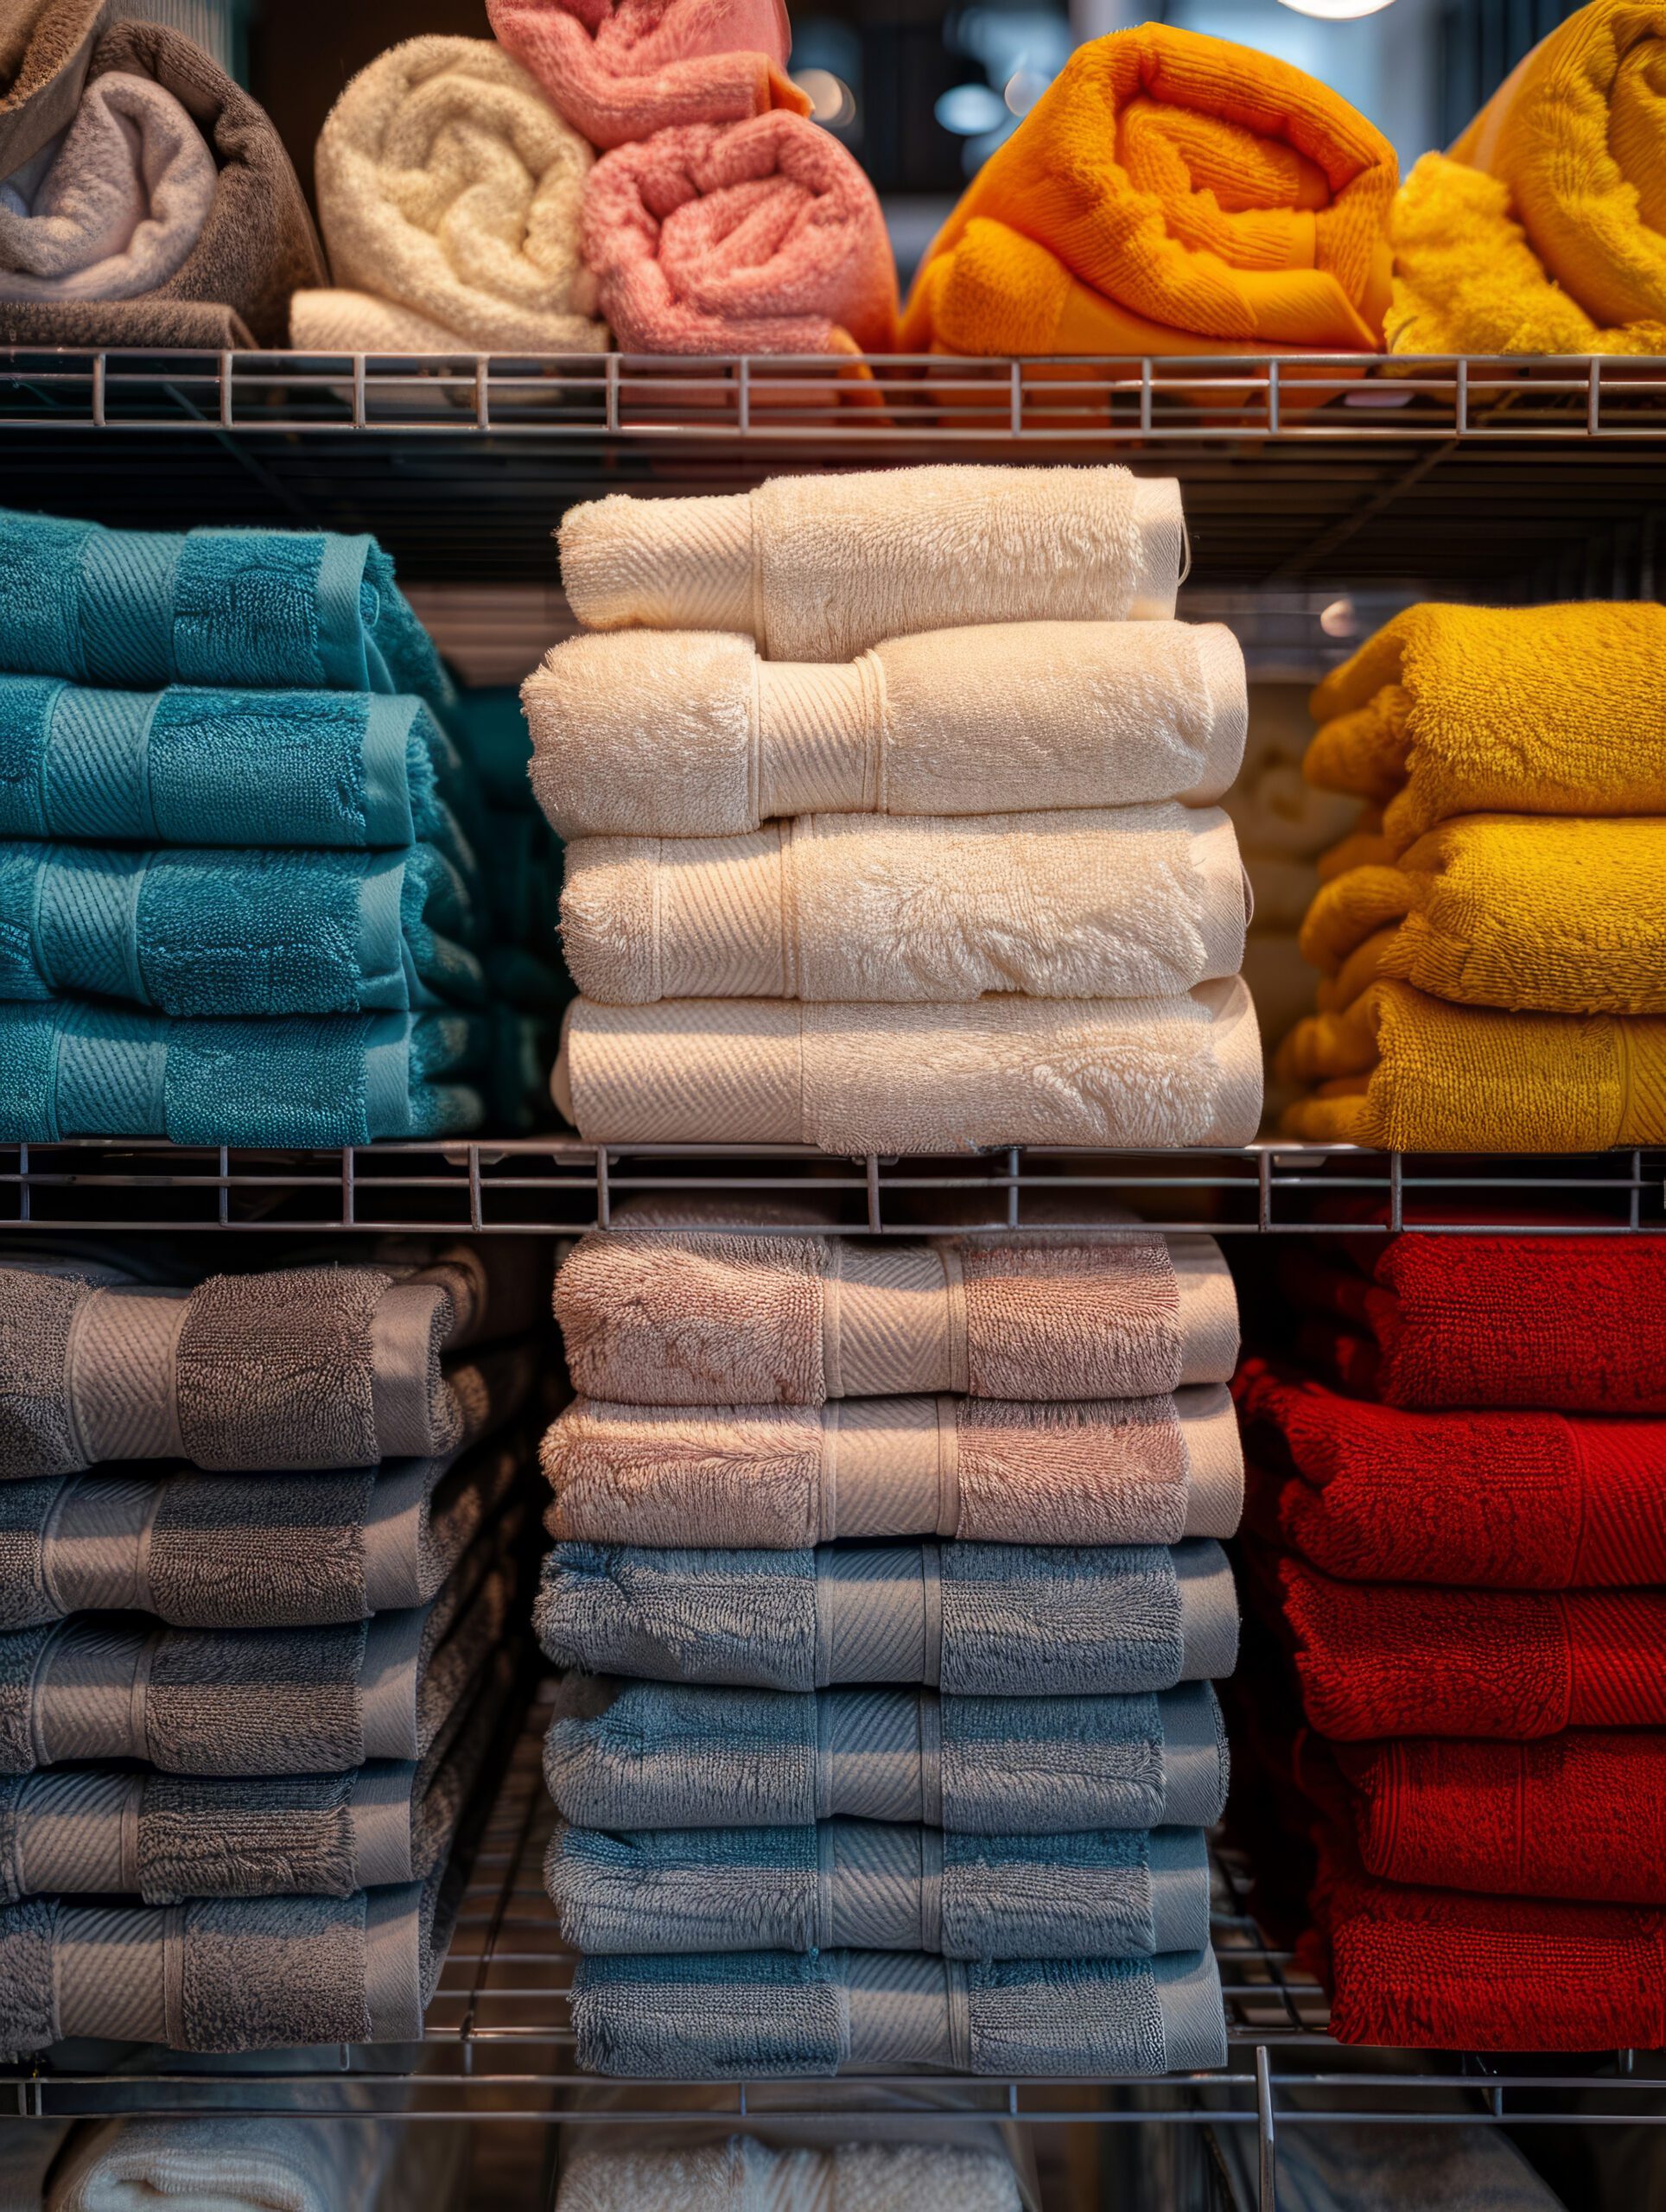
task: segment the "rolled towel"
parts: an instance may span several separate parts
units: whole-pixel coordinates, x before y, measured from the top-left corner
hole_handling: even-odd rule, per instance
[[[353,79],[331,111],[316,144],[315,175],[320,217],[335,289],[297,292],[291,304],[289,340],[298,349],[323,352],[485,351],[527,354],[596,353],[607,345],[605,327],[575,309],[580,203],[591,150],[517,61],[490,40],[431,36],[412,39],[385,52]]]
[[[542,1462],[555,1494],[545,1523],[559,1541],[795,1548],[841,1538],[935,1535],[991,1542],[1078,1544],[1176,1543],[1186,1536],[1227,1537],[1237,1530],[1243,1475],[1236,1422],[1226,1391],[1214,1385],[1165,1397],[1041,1405],[963,1398],[911,1396],[851,1400],[821,1408],[729,1407],[686,1413],[574,1400],[544,1440]]]
[[[1149,1397],[1231,1379],[1239,1353],[1238,1310],[1231,1275],[1215,1240],[1200,1236],[1160,1236],[1133,1225],[1122,1231],[944,1236],[915,1244],[804,1233],[727,1235],[622,1226],[582,1237],[557,1271],[554,1303],[575,1387],[591,1400],[664,1405],[821,1405],[834,1400],[945,1393],[1021,1402]]]
[[[808,2212],[816,2206],[859,2204],[870,2212],[1022,2212],[1023,2202],[1012,2158],[998,2149],[944,2140],[919,2143],[852,2142],[789,2147],[746,2136],[670,2149],[587,2143],[588,2126],[573,2154],[563,2157],[556,2212],[660,2212],[681,2193],[709,2212],[737,2212],[751,2204],[766,2205],[781,2212]]]
[[[79,683],[148,690],[170,684],[410,694],[442,704],[450,690],[433,645],[395,585],[392,563],[371,537],[259,530],[197,529],[183,534],[111,531],[52,516],[0,512],[0,665],[14,674],[56,677]],[[121,24],[124,34],[170,35],[150,26]],[[117,733],[126,728],[118,706]]]
[[[585,181],[581,230],[582,256],[621,350],[665,354],[889,353],[896,346],[897,285],[893,254],[876,193],[851,153],[830,134],[797,112],[773,111],[730,124],[681,124],[604,155]]]
[[[850,661],[825,665],[764,659],[735,628],[580,635],[554,647],[521,690],[534,748],[531,778],[540,803],[561,836],[734,836],[812,809],[907,817],[1134,805],[1172,798],[1202,806],[1223,797],[1242,752],[1246,720],[1243,653],[1225,626],[1171,621],[1003,621],[891,639]],[[583,600],[595,558],[576,514],[564,525],[564,561]]]
[[[478,1091],[445,1078],[477,1068],[487,1049],[485,1023],[460,1013],[178,1020],[92,1002],[56,999],[45,1006],[0,1005],[0,1141],[47,1143],[79,1137],[157,1137],[179,1145],[306,1147],[361,1145],[380,1139],[439,1137],[474,1128],[484,1112]]]
[[[554,104],[595,146],[607,149],[639,142],[674,125],[733,123],[776,109],[808,115],[811,102],[785,73],[792,36],[782,0],[671,0],[671,4],[645,4],[645,0],[602,0],[601,6],[576,4],[575,0],[488,0],[488,20],[505,48],[535,75]]]
[[[568,509],[559,531],[562,579],[576,618],[586,629],[717,630],[751,637],[771,661],[847,662],[891,639],[970,625],[1172,619],[1186,543],[1177,480],[1136,478],[1121,465],[1043,468],[957,464],[836,475],[775,477],[748,493],[659,500],[614,494]]]
[[[1244,950],[1247,887],[1230,822],[1220,810],[1167,804],[1146,807],[889,821],[870,814],[810,815],[733,838],[588,838],[567,846],[562,912],[563,951],[581,991],[595,1002],[633,1006],[721,995],[810,1001],[970,1003],[987,993],[1074,999],[1154,998],[1238,973]]]
[[[1227,1790],[1227,1746],[1218,1704],[1206,1682],[1153,1694],[1072,1698],[944,1697],[919,1690],[837,1690],[798,1694],[569,1677],[559,1685],[544,1753],[544,1777],[563,1817],[580,1826],[614,1829],[803,1826],[835,1816],[927,1825],[957,1834],[1062,1834],[1107,1828],[1208,1826],[1220,1816]]]
[[[397,2212],[400,2161],[410,2136],[421,2143],[425,2176],[431,2177],[445,2156],[446,2126],[411,2128],[400,2118],[367,2118],[356,2110],[347,2126],[289,2110],[280,2118],[174,2115],[153,2120],[122,2119],[89,2121],[77,2126],[54,2172],[48,2212],[142,2212],[142,2209],[171,2203],[187,2212]],[[269,2109],[283,2109],[276,2088],[266,2094]],[[429,2200],[437,2209],[449,2203],[449,2197],[437,2194]]]
[[[558,1109],[591,1143],[725,1140],[732,1142],[809,1144],[842,1154],[951,1152],[986,1145],[1071,1145],[1141,1148],[1249,1143],[1260,1124],[1262,1077],[1259,1034],[1250,995],[1235,978],[1167,998],[1040,1000],[995,993],[961,1005],[808,1004],[778,999],[685,999],[644,1007],[608,1007],[579,998],[568,1011],[551,1086]]]
[[[804,1691],[856,1682],[918,1683],[954,1694],[1024,1697],[1087,1696],[1150,1691],[1230,1675],[1237,1657],[1237,1612],[1231,1572],[1218,1543],[1193,1541],[1177,1547],[1030,1548],[964,1543],[804,1548],[795,1551],[646,1549],[561,1543],[546,1557],[536,1614],[544,1651],[557,1665],[677,1681]]]
[[[915,1948],[951,1959],[1129,1958],[1207,1947],[1211,1874],[1200,1829],[1112,1830],[1033,1837],[958,1835],[919,1827],[834,1819],[813,1827],[656,1831],[621,1834],[558,1827],[545,1860],[545,1878],[565,1939],[583,1955],[701,1955],[734,1949]]]
[[[828,1949],[805,1956],[762,1951],[701,1958],[582,1959],[574,1974],[571,2009],[580,2066],[637,2078],[832,2075],[846,2066],[888,2073],[918,2066],[1000,2076],[1154,2075],[1223,2065],[1226,2053],[1220,1984],[1212,1953],[1169,1954],[1155,1960],[983,1962],[969,1966],[919,1954]]]

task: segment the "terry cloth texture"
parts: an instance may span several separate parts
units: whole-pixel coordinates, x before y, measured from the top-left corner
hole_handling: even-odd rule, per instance
[[[1108,1828],[1207,1826],[1221,1815],[1229,1769],[1224,1724],[1213,1689],[1205,1682],[1154,1694],[1085,1698],[938,1696],[930,1691],[871,1689],[798,1694],[569,1677],[559,1685],[544,1753],[544,1777],[562,1816],[579,1826],[617,1829],[801,1826],[837,1817],[927,1825],[951,1834],[1051,1836]]]
[[[1141,1230],[1075,1235],[1035,1231],[882,1243],[810,1233],[725,1235],[623,1226],[582,1237],[557,1271],[554,1306],[575,1388],[590,1400],[666,1406],[821,1405],[835,1400],[949,1393],[1027,1403],[1150,1397],[1230,1379],[1240,1348],[1236,1292],[1219,1246],[1205,1236],[1160,1237]],[[1666,1324],[1663,1324],[1661,1391],[1666,1406]]]
[[[731,1142],[809,1144],[838,1154],[944,1152],[989,1145],[1057,1144],[1130,1147],[1247,1144],[1259,1128],[1262,1091],[1262,1049],[1252,1002],[1236,977],[1166,998],[1040,1000],[994,993],[962,1005],[809,1004],[784,999],[691,999],[621,1009],[577,999],[568,1011],[551,1087],[557,1107],[588,1142],[703,1141],[721,1129]]]
[[[957,1835],[920,1827],[835,1820],[814,1827],[652,1831],[621,1834],[560,1827],[545,1857],[545,1879],[565,1938],[583,1955],[701,1955],[730,1949],[912,1948],[952,1959],[1121,1958],[1203,1949],[1209,1941],[1209,1864],[1200,1829],[1110,1830],[1042,1837]]]
[[[447,2130],[356,2114],[346,2123],[286,2113],[281,2118],[173,2117],[159,2120],[111,2120],[85,2123],[75,2131],[54,2172],[46,2212],[155,2212],[155,2207],[173,2206],[180,2212],[398,2212],[398,2158],[404,2139],[412,2134],[422,2144],[430,2177]],[[436,2195],[429,2200],[438,2210],[447,2200]]]
[[[0,1005],[0,1134],[5,1141],[48,1143],[75,1137],[162,1137],[175,1144],[305,1147],[359,1145],[385,1138],[435,1138],[478,1126],[484,1107],[475,1090],[445,1079],[478,1067],[486,1048],[484,1024],[462,1014],[175,1020],[164,1015],[64,999],[43,1006]]]
[[[410,694],[443,704],[450,690],[432,644],[396,587],[391,563],[372,538],[316,532],[201,529],[185,533],[120,531],[51,516],[0,511],[0,666],[13,675],[57,677],[76,683],[149,690],[171,684]],[[147,24],[122,24],[123,35],[171,36]],[[123,709],[116,708],[112,737],[120,760]]]
[[[967,1543],[806,1548],[793,1551],[647,1549],[560,1543],[545,1558],[536,1623],[544,1652],[556,1665],[677,1681],[801,1691],[859,1682],[914,1683],[972,1696],[1093,1696],[1159,1690],[1230,1675],[1237,1657],[1237,1611],[1231,1573],[1218,1544],[1202,1540],[1174,1547],[1038,1548]]]
[[[948,2143],[842,2142],[827,2146],[779,2146],[738,2134],[723,2141],[672,2149],[581,2145],[562,2162],[556,2212],[822,2212],[822,2208],[860,2206],[863,2212],[1021,2212],[1023,2203],[1011,2158],[992,2148]]]
[[[13,0],[0,24],[0,175],[10,175],[41,152],[73,123],[108,0]]]
[[[711,630],[750,636],[770,661],[847,662],[889,639],[970,625],[1173,618],[1186,543],[1178,481],[1136,478],[1121,466],[1033,468],[959,464],[838,475],[776,477],[749,493],[660,500],[614,494],[568,509],[559,531],[562,580],[576,618],[585,629]]]
[[[1148,23],[1079,46],[1014,134],[985,161],[921,264],[903,327],[905,349],[989,355],[1255,353],[1281,350],[1378,352],[1389,291],[1389,210],[1399,179],[1393,148],[1364,117],[1313,77],[1272,56],[1181,29]]]
[[[1223,798],[1243,753],[1247,713],[1243,653],[1225,626],[1162,621],[1003,621],[892,639],[850,661],[823,664],[761,660],[750,639],[732,630],[630,631],[580,636],[554,647],[521,690],[534,747],[532,787],[557,832],[565,836],[735,836],[811,810],[911,817],[1130,806],[1173,798],[1203,806]]]
[[[0,1000],[48,1002],[59,995],[90,995],[155,1008],[169,1016],[252,1016],[407,1012],[446,1002],[479,1004],[486,995],[484,971],[470,943],[481,934],[463,876],[435,849],[419,846],[383,855],[189,849],[131,850],[26,842],[0,842]]]
[[[111,22],[92,50],[74,121],[60,113],[67,79],[48,74],[41,90],[0,121],[0,168],[10,172],[10,189],[0,188],[0,262],[15,272],[67,251],[79,265],[138,220],[123,259],[126,281],[88,267],[82,285],[55,297],[37,282],[29,297],[18,297],[16,275],[0,276],[0,343],[16,346],[215,348],[285,344],[289,296],[299,287],[325,282],[323,259],[301,188],[279,136],[262,110],[190,39],[159,23],[124,20]],[[147,128],[143,156],[127,152],[140,107],[153,127],[162,111],[171,117],[171,137],[160,140]],[[191,220],[182,221],[181,162],[189,163]],[[169,143],[180,147],[169,173],[151,166]],[[66,11],[54,8],[41,21],[42,37]],[[47,149],[67,123],[70,128],[54,159]],[[43,106],[38,131],[29,124],[35,100]],[[25,247],[23,231],[47,235],[39,245]],[[41,145],[22,155],[19,147],[38,136]],[[34,68],[26,49],[21,86]],[[120,116],[113,133],[98,118]],[[73,248],[66,232],[82,231]]]
[[[593,145],[608,149],[642,140],[674,125],[733,124],[777,108],[799,116],[810,113],[810,100],[785,73],[792,35],[783,0],[486,0],[491,27],[504,48],[534,74],[554,105]]]
[[[595,353],[606,346],[606,329],[575,309],[580,206],[591,151],[517,62],[490,40],[432,36],[413,39],[383,54],[350,82],[327,118],[315,150],[315,184],[334,289],[296,293],[290,311],[290,343],[304,350],[330,352],[487,351],[521,353]]]
[[[1227,1537],[1237,1529],[1243,1471],[1228,1394],[1215,1385],[1167,1396],[1042,1405],[941,1396],[854,1399],[819,1408],[729,1407],[685,1412],[575,1400],[546,1433],[541,1459],[555,1494],[545,1523],[559,1541],[793,1548],[843,1539],[928,1535],[995,1542],[1085,1544],[1174,1543],[1187,1536]]]
[[[1231,824],[1223,811],[1167,803],[1145,808],[884,820],[868,814],[821,814],[772,823],[744,837],[584,839],[566,848],[562,949],[580,990],[595,1002],[636,1006],[671,1000],[742,996],[825,1002],[970,1003],[989,993],[1059,999],[1158,998],[1238,973],[1243,953],[1247,889]]]
[[[985,2075],[1155,2074],[1224,2065],[1225,2045],[1219,1980],[1211,1952],[1169,1954],[1155,1960],[986,1961],[968,1966],[922,1954],[834,1949],[801,1956],[779,1952],[728,1954],[703,1958],[582,1959],[575,1971],[571,2005],[580,2066],[637,2078],[831,2075],[846,2065],[884,2071],[923,2065]]]
[[[1388,325],[1392,350],[1421,353],[1658,354],[1666,349],[1666,260],[1656,222],[1666,180],[1656,106],[1666,11],[1656,4],[1595,0],[1566,19],[1517,67],[1446,155],[1427,154],[1414,168],[1392,215],[1396,275]]]
[[[774,111],[737,122],[680,124],[602,156],[584,183],[580,246],[603,314],[621,351],[665,354],[888,353],[896,346],[897,283],[893,249],[875,192],[851,152],[802,113]]]
[[[1315,1378],[1250,1360],[1236,1389],[1250,1463],[1246,1519],[1252,1529],[1340,1579],[1549,1590],[1666,1583],[1666,1527],[1657,1509],[1666,1475],[1666,1421],[1581,1418],[1525,1410],[1411,1412],[1338,1395]]]

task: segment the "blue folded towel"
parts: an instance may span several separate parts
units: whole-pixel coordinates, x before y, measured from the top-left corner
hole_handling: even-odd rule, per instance
[[[138,843],[379,850],[431,842],[469,871],[474,867],[467,779],[451,741],[421,700],[310,690],[196,690],[175,686],[156,692],[79,689],[55,679],[0,675],[0,837]]]
[[[478,1125],[483,1107],[474,1090],[441,1080],[475,1065],[486,1046],[486,1025],[474,1016],[438,1014],[188,1020],[59,1000],[48,1006],[0,1006],[0,1142],[48,1143],[72,1137],[162,1137],[179,1144],[309,1147],[450,1135]]]
[[[1217,1542],[1191,1541],[1173,1547],[1025,1547],[970,1542],[823,1547],[791,1551],[658,1549],[559,1543],[545,1560],[536,1621],[545,1654],[559,1666],[671,1681],[807,1691],[834,1684],[869,1681],[923,1684],[970,1696],[1092,1696],[1156,1690],[1230,1675],[1237,1659],[1237,1612],[1231,1572]]]
[[[483,970],[466,942],[479,933],[461,877],[437,851],[425,846],[378,854],[171,849],[137,851],[31,842],[0,843],[0,1001],[48,1001],[61,995],[106,997],[181,1016],[266,1016],[410,1011],[447,1002],[480,1004],[486,994]]]
[[[414,693],[436,704],[452,696],[435,648],[396,587],[391,563],[372,538],[319,532],[201,529],[185,533],[121,531],[48,516],[0,511],[0,667],[19,673],[63,677],[79,683],[143,690],[176,683]]]
[[[1192,2071],[1225,2064],[1225,2031],[1219,1977],[1211,1952],[1167,1954],[1154,1960],[957,1962],[916,1953],[831,1949],[813,1953],[754,1952],[702,1957],[583,1958],[572,1979],[571,2016],[581,2066],[633,2078],[831,2075],[845,2066],[888,2072],[915,2066],[945,2068],[1004,2079],[1039,2075],[1111,2078]]]

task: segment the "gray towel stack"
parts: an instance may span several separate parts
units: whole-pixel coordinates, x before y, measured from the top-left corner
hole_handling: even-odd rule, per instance
[[[395,1243],[330,1262],[145,1281],[130,1254],[93,1249],[0,1253],[0,2050],[19,2056],[69,2037],[156,2043],[203,2052],[418,2038],[453,1901],[452,1842],[513,1688],[518,1570],[527,1515],[516,1493],[526,1455],[516,1421],[534,1382],[535,1255],[502,1247]]]
[[[793,2075],[927,2065],[998,2075],[1141,2075],[1224,2063],[1225,2024],[1209,1936],[1209,1872],[1202,1831],[1223,1810],[1227,1762],[1212,1681],[1235,1666],[1238,1612],[1220,1538],[1237,1526],[1242,1473],[1224,1384],[1237,1357],[1237,1313],[1224,1263],[1207,1238],[1155,1238],[1131,1225],[1096,1233],[963,1234],[914,1246],[866,1245],[782,1217],[736,1234],[641,1216],[582,1240],[557,1276],[556,1306],[577,1390],[543,1447],[554,1497],[537,1624],[544,1652],[566,1671],[546,1749],[546,1777],[561,1815],[545,1872],[565,1936],[578,1951],[572,2016],[582,2063],[630,2077]]]

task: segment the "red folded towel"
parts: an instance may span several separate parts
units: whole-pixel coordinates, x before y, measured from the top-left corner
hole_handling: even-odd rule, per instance
[[[1566,1416],[1536,1411],[1420,1413],[1342,1396],[1313,1378],[1250,1358],[1234,1384],[1248,1459],[1245,1523],[1269,1541],[1295,1550],[1327,1573],[1350,1580],[1405,1581],[1543,1590],[1666,1582],[1666,1421]]]
[[[1374,1877],[1392,1881],[1502,1895],[1666,1906],[1666,1734],[1575,1730],[1545,1740],[1522,1744],[1421,1739],[1334,1748],[1333,1758],[1350,1789],[1351,1809],[1363,1866]]]

